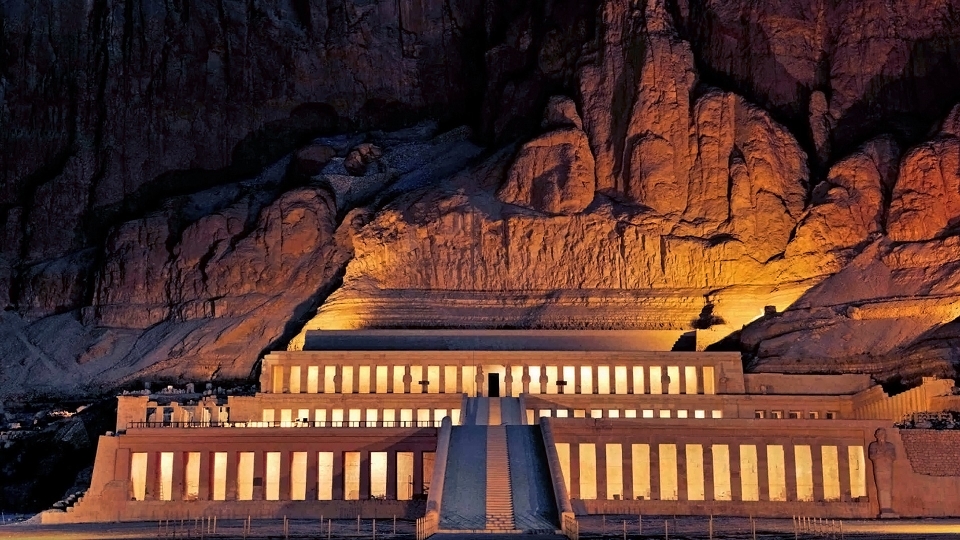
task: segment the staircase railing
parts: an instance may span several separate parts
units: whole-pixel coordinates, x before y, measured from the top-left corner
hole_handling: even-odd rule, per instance
[[[447,466],[452,427],[452,423],[449,416],[443,418],[439,431],[435,463],[426,508],[428,516],[433,511],[439,516],[442,501],[442,497],[445,475]]]
[[[562,532],[569,540],[579,540],[579,524],[574,513],[570,512],[564,512],[561,516],[561,524]]]
[[[425,540],[437,532],[439,527],[439,514],[434,512],[428,512],[425,516],[416,520],[416,540]]]

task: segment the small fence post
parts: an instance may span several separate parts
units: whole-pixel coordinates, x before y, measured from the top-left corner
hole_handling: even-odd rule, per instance
[[[642,518],[642,514],[638,514],[638,522],[639,534],[642,535],[643,533]]]
[[[668,520],[664,520],[664,536],[665,540],[668,540],[669,538],[668,525]]]
[[[331,536],[332,520],[333,519],[328,519],[327,539],[330,540]]]
[[[709,540],[712,540],[713,536],[713,516],[711,513],[709,520]]]
[[[373,540],[376,540],[376,520],[377,519],[373,518],[372,523],[372,536]]]

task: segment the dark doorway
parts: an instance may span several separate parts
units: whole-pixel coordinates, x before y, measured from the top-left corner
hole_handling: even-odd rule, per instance
[[[500,397],[499,374],[495,373],[488,373],[488,397]]]

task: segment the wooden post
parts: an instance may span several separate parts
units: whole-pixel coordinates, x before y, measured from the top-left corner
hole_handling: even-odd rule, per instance
[[[332,519],[329,519],[328,522],[327,539],[330,540],[331,536]]]
[[[713,516],[711,513],[709,520],[709,539],[712,540],[713,536]]]
[[[373,540],[376,540],[376,521],[374,517],[372,520],[372,536]]]
[[[626,522],[627,521],[623,520],[623,540],[626,540],[627,536],[626,531]]]
[[[643,534],[642,527],[642,514],[638,514],[638,521],[639,525],[638,526],[639,530],[639,534],[642,535]]]
[[[665,540],[668,540],[669,538],[668,527],[668,520],[664,520],[664,536]]]

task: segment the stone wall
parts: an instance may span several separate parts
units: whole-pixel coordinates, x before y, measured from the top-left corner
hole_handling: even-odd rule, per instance
[[[919,474],[934,476],[960,476],[960,431],[921,429],[904,429],[899,432],[908,458],[913,471]]]

